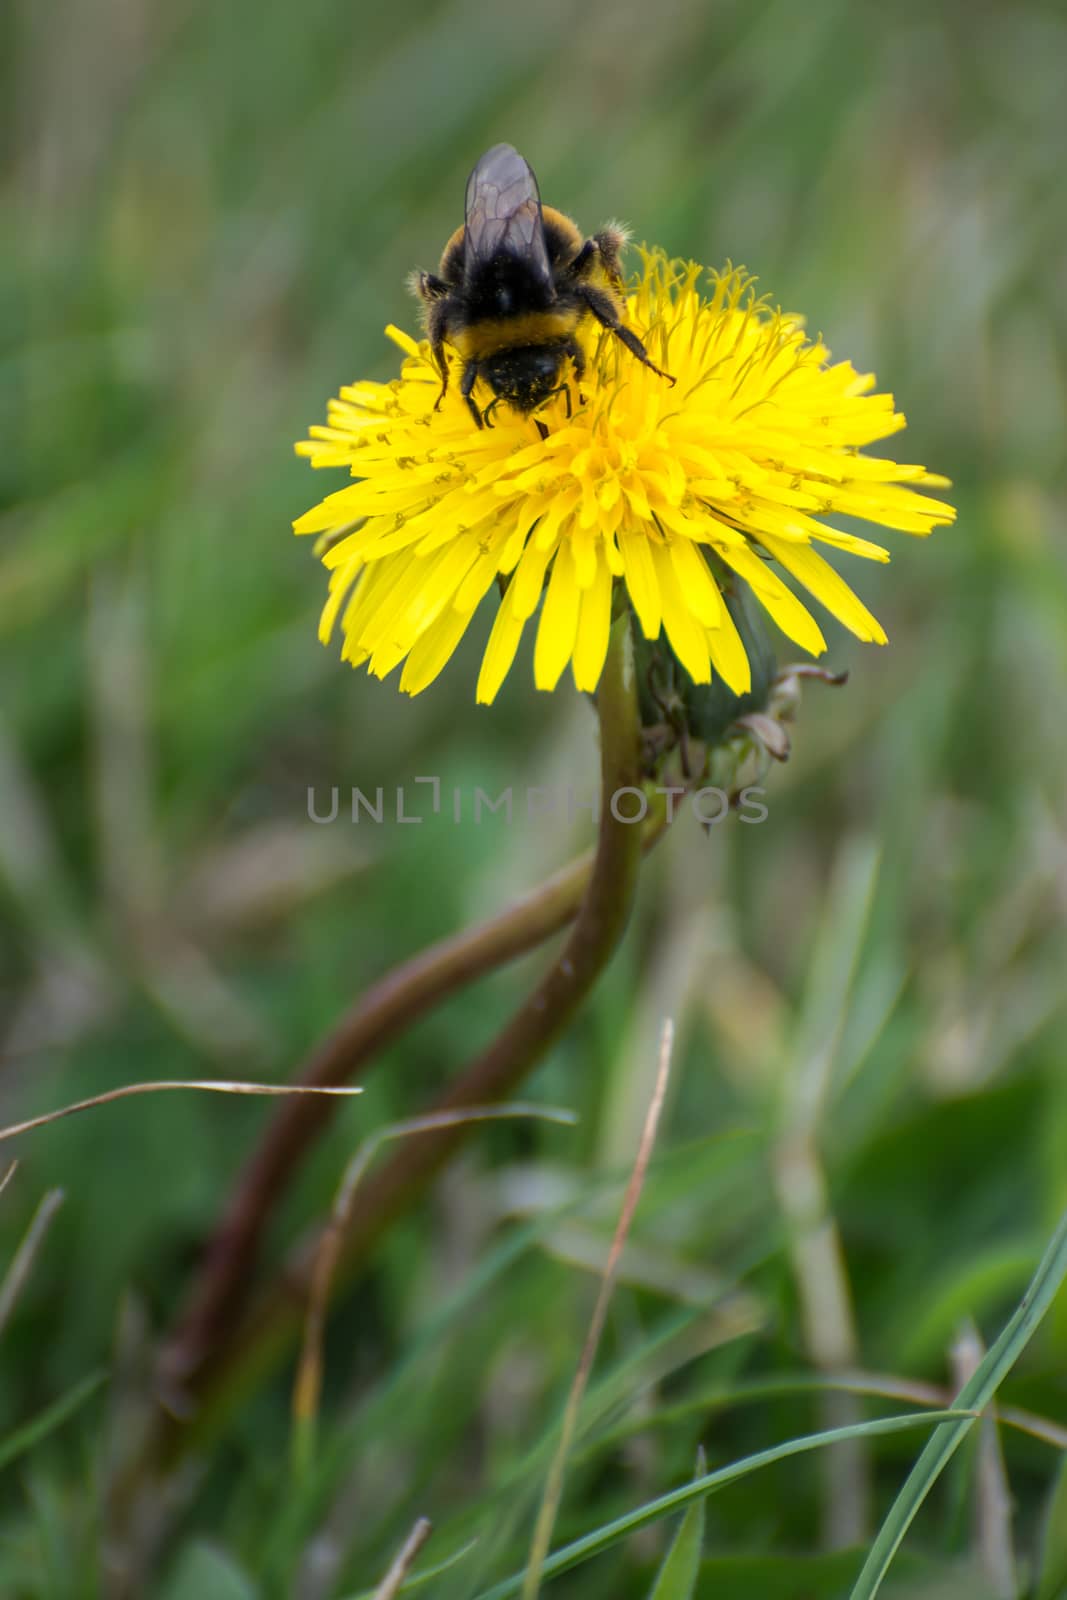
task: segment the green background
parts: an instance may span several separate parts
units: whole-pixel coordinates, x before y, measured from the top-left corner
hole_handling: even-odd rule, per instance
[[[477,155],[506,138],[531,160],[546,198],[590,229],[615,216],[675,254],[744,263],[773,297],[896,396],[910,423],[891,450],[953,477],[960,520],[925,542],[891,534],[892,566],[837,563],[888,628],[889,649],[856,646],[829,621],[830,665],[851,669],[848,688],[807,691],[790,764],[770,775],[767,822],[703,832],[687,816],[646,867],[636,925],[591,1006],[531,1082],[530,1093],[579,1112],[577,1130],[518,1125],[481,1131],[429,1202],[393,1231],[361,1287],[334,1309],[320,1472],[313,1486],[288,1474],[287,1367],[234,1411],[182,1493],[146,1592],[166,1597],[350,1595],[375,1582],[418,1513],[438,1524],[426,1560],[481,1542],[426,1592],[460,1598],[521,1565],[551,1435],[580,1347],[650,1085],[660,1018],[679,1025],[670,1105],[597,1371],[608,1387],[576,1454],[557,1534],[571,1538],[685,1480],[701,1439],[714,1466],[837,1419],[900,1406],[743,1387],[814,1370],[834,1350],[873,1373],[950,1384],[950,1349],[966,1317],[991,1338],[1015,1302],[1067,1196],[1065,993],[1067,591],[1062,520],[1067,369],[1064,12],[1057,4],[640,3],[207,5],[194,0],[17,0],[0,22],[3,146],[0,180],[0,864],[3,1123],[130,1081],[182,1075],[283,1079],[317,1036],[390,961],[504,904],[588,842],[589,820],[371,827],[307,822],[307,786],[376,789],[437,773],[448,790],[592,783],[593,719],[571,688],[535,693],[528,641],[495,707],[476,708],[472,691],[491,608],[440,680],[415,701],[344,666],[314,638],[324,575],[289,522],[343,477],[312,473],[291,449],[342,382],[396,371],[384,324],[416,325],[406,273],[435,264]],[[107,1594],[106,1481],[129,1435],[152,1340],[175,1314],[202,1238],[271,1108],[246,1100],[171,1096],[102,1109],[25,1138],[0,1213],[5,1262],[50,1187],[66,1192],[0,1342],[0,1427],[12,1431],[98,1368],[110,1379],[61,1429],[10,1464],[0,1485],[0,1592],[17,1597]],[[701,1595],[841,1595],[863,1546],[919,1445],[899,1434],[846,1461],[811,1456],[753,1477],[709,1502]],[[417,1110],[485,1041],[540,970],[535,956],[446,1006],[391,1051],[321,1145],[275,1222],[270,1259],[327,1207],[348,1154],[368,1131]],[[1016,1588],[996,1588],[980,1469],[964,1451],[910,1538],[900,1593],[1023,1593],[1034,1580],[1056,1450],[1011,1432],[1002,1441],[1014,1507]],[[1009,1399],[1067,1424],[1067,1316],[1060,1306],[1007,1386]],[[854,1312],[813,1328],[834,1254],[797,1248],[796,1172],[834,1216]],[[670,1525],[660,1524],[557,1588],[587,1597],[644,1595]]]

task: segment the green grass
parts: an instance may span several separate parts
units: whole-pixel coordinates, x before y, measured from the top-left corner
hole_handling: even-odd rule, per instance
[[[662,1015],[678,1029],[670,1099],[571,1457],[553,1548],[581,1548],[614,1523],[632,1532],[547,1587],[562,1600],[647,1600],[679,1524],[665,1515],[636,1528],[642,1506],[683,1504],[699,1446],[725,1486],[707,1499],[697,1596],[847,1597],[925,1442],[885,1421],[918,1403],[807,1386],[836,1351],[869,1374],[955,1390],[951,1347],[968,1321],[993,1353],[1067,1205],[1064,938],[1067,628],[1064,510],[1067,373],[1064,19],[1058,4],[847,6],[843,0],[489,7],[457,0],[389,7],[15,0],[0,33],[6,156],[0,169],[0,831],[2,1123],[140,1079],[216,1076],[277,1080],[389,962],[504,904],[587,843],[589,822],[314,828],[305,817],[307,785],[392,786],[431,771],[466,789],[593,781],[592,719],[570,690],[537,696],[527,651],[492,711],[473,705],[474,664],[490,620],[429,693],[412,702],[344,667],[314,639],[323,575],[287,524],[328,487],[291,450],[342,381],[393,370],[385,323],[415,324],[404,275],[436,260],[476,155],[502,137],[528,154],[547,197],[590,228],[615,215],[677,254],[746,263],[767,290],[898,398],[910,421],[899,454],[953,476],[960,521],[925,543],[892,534],[893,565],[848,573],[891,635],[884,652],[827,633],[848,688],[806,692],[792,762],[772,775],[765,825],[676,829],[644,869],[638,918],[592,1004],[527,1086],[533,1099],[577,1111],[579,1126],[489,1125],[332,1310],[316,1461],[298,1480],[289,1473],[291,1360],[245,1397],[180,1487],[144,1593],[180,1600],[371,1594],[420,1514],[435,1528],[415,1568],[436,1600],[475,1600],[520,1571],[648,1097]],[[0,1203],[0,1263],[9,1264],[44,1193],[66,1192],[1,1336],[0,1595],[83,1600],[118,1593],[107,1487],[135,1432],[154,1340],[176,1315],[202,1240],[272,1105],[169,1095],[120,1103],[26,1136]],[[1050,1443],[1000,1427],[1010,1516],[992,1489],[988,1437],[975,1428],[939,1474],[888,1573],[883,1594],[997,1596],[989,1545],[1010,1526],[1016,1595],[1052,1600],[1064,1587],[1062,1462]],[[445,1005],[393,1046],[317,1147],[272,1226],[268,1265],[329,1205],[353,1148],[381,1126],[413,1116],[492,1034],[541,969],[534,955]],[[1067,1427],[1067,1302],[1062,1295],[997,1380],[999,1399]],[[792,1455],[798,1441],[833,1429],[837,1447]]]

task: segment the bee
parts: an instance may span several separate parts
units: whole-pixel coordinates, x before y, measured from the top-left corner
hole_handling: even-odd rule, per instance
[[[639,361],[673,385],[674,379],[653,364],[642,341],[622,320],[623,300],[619,253],[628,236],[616,226],[607,226],[586,240],[570,218],[541,202],[537,181],[527,161],[509,144],[498,144],[485,153],[475,166],[466,186],[465,221],[447,241],[437,273],[414,273],[411,285],[423,302],[426,331],[442,379],[438,408],[449,386],[445,341],[455,349],[463,362],[460,391],[478,428],[491,424],[492,411],[502,402],[526,416],[555,394],[565,393],[571,415],[570,389],[563,375],[568,359],[579,383],[586,363],[576,332],[590,316],[615,336]],[[483,411],[472,394],[479,378],[493,391],[494,399]]]

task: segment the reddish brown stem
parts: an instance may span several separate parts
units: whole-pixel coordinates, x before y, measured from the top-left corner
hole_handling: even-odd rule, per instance
[[[629,916],[643,843],[642,827],[619,819],[633,812],[633,797],[619,805],[617,818],[611,800],[620,789],[641,787],[639,728],[629,635],[625,623],[617,625],[597,698],[601,733],[602,806],[597,847],[587,888],[566,946],[539,984],[492,1043],[430,1109],[438,1112],[494,1103],[508,1096],[567,1026],[615,950]],[[201,1427],[218,1407],[231,1401],[292,1340],[305,1307],[318,1239],[301,1246],[284,1272],[243,1321],[225,1347],[212,1346],[190,1388]],[[344,1243],[339,1276],[354,1269],[399,1214],[411,1205],[471,1130],[458,1124],[410,1138],[365,1187]],[[479,938],[491,943],[492,935],[483,931]]]
[[[555,874],[536,890],[482,924],[440,941],[385,975],[351,1009],[307,1057],[297,1073],[297,1082],[309,1086],[341,1085],[369,1066],[396,1037],[453,993],[533,949],[566,926],[575,917],[593,872],[594,854],[590,851]],[[301,1162],[339,1108],[333,1100],[308,1097],[282,1105],[236,1179],[223,1215],[209,1241],[181,1318],[160,1358],[160,1382],[175,1400],[195,1379],[195,1374],[246,1308],[265,1228]],[[661,805],[640,830],[642,848],[649,849],[664,831],[665,816]]]

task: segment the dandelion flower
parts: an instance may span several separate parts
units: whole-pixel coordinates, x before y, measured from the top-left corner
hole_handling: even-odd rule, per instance
[[[949,486],[947,478],[859,452],[905,427],[891,395],[874,393],[874,381],[805,336],[802,321],[757,299],[750,276],[732,267],[715,274],[651,251],[627,300],[627,319],[644,337],[652,359],[676,378],[672,387],[592,322],[581,330],[586,374],[527,418],[498,404],[491,427],[476,428],[452,370],[445,400],[428,348],[393,327],[386,331],[405,354],[400,377],[389,383],[357,382],[330,403],[328,422],[295,447],[317,467],[348,466],[354,480],[295,522],[296,532],[320,534],[322,559],[331,575],[319,633],[325,643],[341,619],[344,658],[383,678],[403,662],[400,689],[418,694],[441,673],[490,589],[502,591],[476,689],[479,702],[492,702],[513,663],[524,629],[537,613],[533,676],[539,689],[553,690],[569,663],[578,690],[594,691],[604,664],[612,616],[628,603],[646,639],[661,633],[695,684],[720,677],[736,695],[750,689],[750,664],[714,573],[728,568],[742,580],[780,629],[801,648],[816,655],[826,648],[821,628],[786,576],[865,642],[886,642],[884,630],[817,547],[886,562],[884,547],[824,523],[834,513],[922,536],[955,518],[952,507],[919,491]]]

